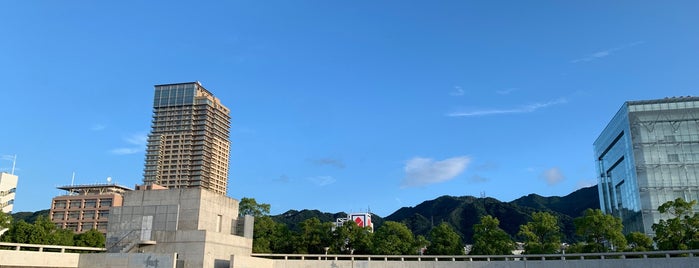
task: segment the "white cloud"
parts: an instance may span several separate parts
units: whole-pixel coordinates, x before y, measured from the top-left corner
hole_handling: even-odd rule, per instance
[[[508,95],[513,92],[519,90],[518,88],[506,88],[508,89],[498,90],[496,92],[497,94],[502,95]]]
[[[488,109],[476,110],[461,112],[455,112],[447,114],[447,116],[454,117],[461,117],[484,116],[489,115],[510,114],[529,113],[534,112],[540,109],[555,105],[567,103],[567,100],[564,98],[560,98],[555,100],[543,103],[535,103],[514,108],[506,109]]]
[[[541,178],[545,180],[548,185],[551,186],[555,185],[561,182],[566,178],[558,167],[554,167],[544,171],[540,176]]]
[[[465,95],[465,91],[459,86],[454,86],[454,90],[449,93],[452,96],[461,96]]]
[[[589,187],[597,184],[598,183],[596,179],[582,179],[576,182],[576,190],[582,188]]]
[[[117,148],[110,151],[112,154],[121,155],[135,154],[136,153],[141,152],[141,150],[137,148]]]
[[[339,159],[327,157],[325,158],[315,159],[311,159],[310,161],[315,164],[321,166],[333,166],[341,169],[346,167],[343,161]]]
[[[140,133],[139,134],[135,134],[125,138],[124,139],[127,143],[135,145],[141,145],[145,146],[147,142],[148,137],[146,134]]]
[[[106,129],[106,126],[102,124],[95,124],[90,127],[90,130],[95,131],[100,131]]]
[[[488,178],[480,176],[481,175],[473,175],[470,180],[472,182],[477,183],[481,183],[488,182],[489,180]]]
[[[276,182],[286,183],[290,182],[290,178],[286,175],[284,174],[279,177],[280,178],[275,179]]]
[[[471,158],[466,156],[460,156],[438,161],[434,161],[433,159],[417,157],[408,160],[404,168],[406,175],[401,184],[402,187],[409,187],[422,186],[446,181],[454,178],[463,172],[471,161]]]
[[[307,178],[307,179],[318,186],[325,186],[336,182],[336,179],[331,176],[315,176],[317,177],[313,177]]]
[[[148,138],[146,134],[138,133],[140,134],[134,134],[122,139],[127,143],[131,145],[131,146],[117,148],[109,151],[110,153],[118,155],[125,155],[134,154],[142,152],[145,148],[147,143],[147,138]]]
[[[599,59],[610,56],[614,53],[622,50],[628,48],[645,43],[642,41],[639,41],[631,43],[620,46],[592,53],[584,57],[572,60],[571,59],[571,63],[587,62]]]

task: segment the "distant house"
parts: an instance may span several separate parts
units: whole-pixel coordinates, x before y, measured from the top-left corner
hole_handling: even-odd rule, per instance
[[[349,213],[346,218],[337,218],[334,224],[333,229],[343,226],[344,223],[348,221],[353,221],[360,227],[368,227],[372,233],[374,231],[373,224],[371,220],[371,214],[369,213]]]

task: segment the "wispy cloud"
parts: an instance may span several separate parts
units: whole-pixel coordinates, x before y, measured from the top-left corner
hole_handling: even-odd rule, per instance
[[[122,139],[131,146],[126,146],[117,148],[110,150],[110,153],[118,155],[126,155],[133,154],[141,152],[145,149],[147,141],[147,135],[142,133],[134,134]]]
[[[481,183],[488,182],[490,179],[487,178],[479,175],[473,175],[469,180],[470,182],[477,183]]]
[[[597,184],[598,183],[596,179],[581,179],[576,182],[576,189],[578,189],[592,186]]]
[[[127,142],[127,143],[135,145],[146,145],[148,136],[145,134],[139,133],[141,134],[136,134],[129,136],[123,139]]]
[[[335,183],[336,181],[336,179],[331,176],[318,176],[314,177],[310,177],[306,179],[318,186],[324,186]]]
[[[90,127],[91,132],[92,131],[100,131],[106,129],[106,125],[100,124],[95,124]]]
[[[496,93],[500,95],[508,95],[520,89],[516,88],[506,88],[508,89],[497,90]]]
[[[428,158],[415,157],[407,161],[404,169],[406,174],[401,184],[401,187],[414,187],[421,186],[443,182],[452,179],[460,174],[465,170],[472,159],[466,156],[460,156],[438,161]]]
[[[540,176],[541,178],[545,180],[548,185],[551,186],[555,185],[561,182],[566,178],[558,167],[554,167],[544,171]]]
[[[485,109],[468,111],[460,112],[455,112],[447,114],[447,116],[454,117],[464,117],[481,116],[494,115],[509,114],[530,113],[545,108],[555,105],[567,103],[567,100],[564,98],[560,98],[555,100],[547,102],[539,103],[535,103],[514,108],[504,109]]]
[[[449,93],[449,95],[454,96],[461,96],[465,95],[465,93],[464,89],[459,86],[454,86],[453,90]]]
[[[630,43],[620,46],[599,51],[590,54],[581,58],[578,58],[570,61],[573,63],[588,62],[607,57],[621,50],[636,46],[644,43],[644,41],[638,41],[636,42]]]
[[[315,159],[310,160],[313,164],[321,166],[332,166],[340,169],[345,168],[345,164],[342,160],[328,157],[325,158]]]
[[[137,148],[115,148],[117,149],[113,149],[110,151],[112,154],[121,155],[125,155],[134,154],[140,152],[141,152],[141,150]]]
[[[286,175],[284,174],[280,176],[276,179],[274,181],[282,183],[288,183],[290,182],[290,178]]]

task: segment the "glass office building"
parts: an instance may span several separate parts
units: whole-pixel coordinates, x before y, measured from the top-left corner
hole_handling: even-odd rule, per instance
[[[664,99],[626,102],[609,123],[594,143],[594,147],[598,176],[598,188],[601,208],[604,212],[621,218],[625,233],[637,231],[653,236],[652,224],[657,223],[663,216],[656,209],[662,204],[680,197],[688,201],[699,199],[699,97],[675,97]]]
[[[156,85],[154,96],[152,130],[148,137],[144,175],[144,181],[145,185],[156,184],[171,188],[204,188],[220,194],[227,194],[230,142],[229,138],[230,128],[230,111],[212,93],[207,90],[198,82],[172,84]]]

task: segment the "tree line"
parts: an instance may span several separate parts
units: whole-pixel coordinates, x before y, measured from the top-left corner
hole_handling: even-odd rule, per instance
[[[43,215],[38,217],[36,221],[32,224],[28,223],[23,220],[13,221],[10,215],[0,211],[0,230],[7,229],[5,233],[0,236],[0,241],[14,243],[53,245],[71,246],[92,247],[104,248],[106,240],[104,234],[95,229],[92,229],[86,232],[77,234],[70,230],[58,228],[48,217]]]
[[[427,237],[420,235],[415,236],[403,222],[387,221],[373,232],[366,228],[359,227],[352,221],[345,222],[342,226],[334,228],[332,222],[322,222],[316,217],[300,222],[298,230],[291,230],[284,224],[275,222],[269,215],[270,205],[258,203],[252,198],[242,198],[240,204],[240,214],[255,216],[253,247],[253,253],[318,254],[364,254],[387,255],[413,255],[417,254],[436,255],[510,255],[517,248],[523,249],[523,254],[552,254],[564,252],[573,253],[594,253],[618,251],[681,250],[692,249],[699,249],[699,214],[693,212],[693,207],[698,204],[696,200],[688,202],[680,198],[665,203],[658,208],[659,212],[669,217],[651,226],[656,235],[652,238],[640,232],[634,232],[624,235],[621,219],[603,213],[598,209],[586,209],[581,217],[574,219],[575,231],[579,241],[571,245],[562,244],[562,235],[558,218],[553,214],[546,212],[534,212],[529,222],[520,226],[519,232],[513,238],[500,227],[500,220],[489,215],[481,217],[479,223],[473,226],[473,244],[468,247],[464,245],[462,237],[448,223],[443,222],[433,227]]]

